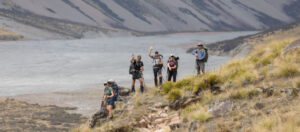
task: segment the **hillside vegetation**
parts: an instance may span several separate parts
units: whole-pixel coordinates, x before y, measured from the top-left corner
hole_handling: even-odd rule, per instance
[[[18,34],[6,29],[0,27],[0,41],[4,41],[17,40],[22,40],[23,38],[23,36]]]
[[[270,34],[263,34],[257,39],[249,39],[247,43],[252,45],[252,49],[247,56],[234,59],[216,70],[211,71],[204,75],[194,76],[187,77],[175,83],[171,82],[165,82],[160,89],[152,88],[145,94],[134,94],[128,101],[124,101],[118,105],[115,111],[115,119],[112,121],[104,121],[107,119],[99,119],[98,125],[93,129],[89,129],[87,125],[83,125],[73,131],[147,131],[175,131],[179,132],[186,131],[205,131],[209,132],[213,131],[224,132],[236,131],[259,132],[300,132],[300,100],[299,96],[300,86],[300,42],[296,41],[299,37],[300,26],[297,25],[287,30],[278,29]]]

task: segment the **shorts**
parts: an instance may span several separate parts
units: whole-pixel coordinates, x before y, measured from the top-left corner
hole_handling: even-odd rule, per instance
[[[106,105],[109,106],[107,105],[112,105],[113,106],[114,105],[114,101],[113,98],[110,98],[106,100]]]
[[[200,69],[200,71],[204,71],[205,69],[205,62],[198,60],[196,60],[196,69]]]
[[[140,72],[134,72],[132,75],[132,79],[134,80],[138,79],[143,78],[143,74]]]
[[[162,68],[158,67],[153,67],[153,71],[155,75],[161,75],[162,73]]]

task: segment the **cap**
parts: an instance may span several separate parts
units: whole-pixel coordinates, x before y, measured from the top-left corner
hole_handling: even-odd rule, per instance
[[[141,58],[141,55],[136,56],[140,58]]]
[[[176,56],[174,54],[170,54],[171,58],[172,57]]]
[[[112,82],[112,83],[116,81],[112,79],[110,79],[106,82]]]
[[[104,85],[107,85],[107,82],[105,82]]]

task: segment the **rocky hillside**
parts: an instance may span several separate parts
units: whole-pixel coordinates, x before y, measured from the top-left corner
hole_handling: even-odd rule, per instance
[[[144,32],[171,32],[194,31],[225,31],[248,30],[260,30],[279,26],[296,21],[300,19],[299,10],[300,0],[250,0],[196,0],[2,0],[0,3],[0,16],[8,17],[17,21],[37,27],[64,34],[65,35],[71,35],[77,38],[82,36],[83,30],[94,30],[107,32],[108,29],[104,27],[130,30]],[[73,28],[78,28],[79,32]],[[19,18],[24,18],[24,20]]]
[[[169,131],[182,132],[187,131],[191,132],[202,131],[213,132],[211,131],[224,132],[238,131],[255,132],[299,132],[300,128],[300,99],[299,95],[300,89],[300,49],[299,32],[295,32],[300,26],[297,26],[288,30],[276,30],[271,34],[263,34],[259,40],[253,40],[251,44],[252,48],[247,56],[233,60],[229,62],[220,68],[203,75],[187,77],[175,83],[171,82],[165,82],[161,88],[147,88],[147,93],[143,94],[138,93],[121,98],[123,101],[119,102],[114,112],[115,117],[112,121],[108,121],[104,113],[96,121],[96,126],[91,130],[86,123],[73,131],[90,131],[94,132],[107,131],[117,131],[128,132],[132,131],[153,132],[160,132]]]

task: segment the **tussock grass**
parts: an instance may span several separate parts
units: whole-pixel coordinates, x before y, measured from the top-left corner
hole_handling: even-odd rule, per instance
[[[202,103],[196,103],[184,108],[181,112],[181,114],[185,117],[187,117],[193,120],[199,120],[201,122],[206,122],[209,118],[213,117],[208,113],[206,112],[206,108],[203,107]]]
[[[200,110],[195,112],[194,112],[191,117],[193,120],[199,120],[201,122],[206,122],[209,118],[213,117],[208,113],[204,111]]]
[[[278,76],[283,77],[290,77],[294,76],[299,73],[299,68],[295,65],[289,65],[287,64],[285,65],[281,67],[280,67],[279,71]]]
[[[178,89],[173,89],[168,93],[167,98],[170,99],[168,100],[172,102],[173,101],[177,99],[178,99],[183,95],[182,90]]]
[[[183,88],[187,86],[189,86],[193,84],[193,78],[185,78],[183,79],[182,79],[176,82],[174,86],[174,87],[179,88]]]
[[[161,93],[164,94],[168,94],[170,90],[174,87],[174,83],[169,81],[164,83],[163,82]]]
[[[251,98],[257,96],[259,93],[259,91],[255,89],[240,89],[242,90],[239,90],[235,91],[237,90],[231,91],[231,92],[229,96],[230,98],[234,99],[238,99]]]

